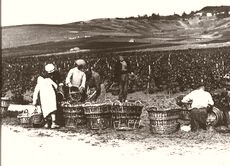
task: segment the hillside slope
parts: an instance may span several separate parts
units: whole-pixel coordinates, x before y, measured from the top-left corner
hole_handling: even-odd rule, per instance
[[[70,40],[89,37],[96,36],[123,36],[130,37],[145,36],[149,36],[153,33],[162,30],[174,30],[182,28],[176,21],[161,21],[155,22],[148,20],[134,20],[104,19],[96,19],[86,22],[78,22],[69,24],[59,25],[27,25],[8,27],[3,27],[2,32],[2,37],[3,41],[2,46],[4,48],[9,48],[22,46],[41,43],[44,43],[52,41],[61,41]]]
[[[66,51],[74,47],[78,47],[81,49],[106,49],[100,45],[103,43],[107,43],[106,48],[111,49],[115,46],[115,48],[125,46],[130,47],[130,44],[124,44],[129,42],[130,39],[134,39],[135,43],[133,48],[138,49],[136,45],[141,44],[141,49],[144,43],[148,47],[153,46],[176,45],[210,43],[218,43],[230,41],[230,17],[224,18],[218,18],[213,16],[211,17],[195,17],[188,19],[165,20],[141,19],[96,19],[85,22],[78,22],[60,25],[26,25],[6,27],[2,27],[2,41],[3,55],[6,53],[12,52],[12,48],[16,53],[20,47],[25,51],[27,46],[30,48],[35,46],[37,51],[42,49],[42,53],[47,53],[59,51]],[[43,47],[46,42],[48,46],[52,49],[47,48],[48,52],[43,50]],[[64,48],[61,50],[56,50],[60,46]],[[31,50],[31,55],[33,51]]]

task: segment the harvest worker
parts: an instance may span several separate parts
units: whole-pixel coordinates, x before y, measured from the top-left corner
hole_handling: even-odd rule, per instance
[[[91,68],[90,67],[86,73],[86,81],[87,93],[88,97],[87,100],[94,101],[96,101],[100,95],[101,93],[101,79],[99,73],[98,73]]]
[[[68,73],[66,79],[66,84],[71,90],[72,91],[79,91],[81,93],[81,97],[80,101],[83,102],[85,100],[86,96],[85,92],[86,82],[86,74],[84,72],[84,68],[86,64],[86,63],[83,59],[79,59],[75,61],[75,63],[76,67],[72,68]]]
[[[46,120],[45,127],[47,127],[56,128],[60,126],[56,124],[56,116],[57,106],[56,93],[57,87],[58,85],[51,79],[53,76],[55,69],[54,65],[52,64],[47,64],[45,67],[46,75],[45,73],[44,77],[39,76],[37,80],[37,82],[33,95],[33,105],[37,105],[40,103],[37,101],[40,101],[42,112],[45,119]],[[51,122],[50,120],[51,118]]]
[[[191,126],[191,131],[196,131],[200,129],[202,129],[206,130],[207,128],[206,119],[207,121],[208,113],[208,109],[214,105],[214,102],[210,93],[206,91],[205,92],[205,87],[203,83],[203,82],[199,84],[197,89],[193,91],[184,97],[182,100],[183,103],[187,103],[190,101],[192,101],[191,110],[191,122],[190,120]]]
[[[115,81],[119,83],[119,101],[124,102],[125,102],[127,97],[128,91],[129,75],[128,75],[131,71],[130,65],[129,61],[125,60],[123,56],[119,56],[119,59],[115,65],[115,72],[114,70]]]

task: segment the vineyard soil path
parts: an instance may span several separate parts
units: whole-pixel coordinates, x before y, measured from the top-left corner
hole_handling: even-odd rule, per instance
[[[144,141],[139,140],[137,141],[132,141],[124,139],[111,139],[107,140],[99,139],[94,135],[68,132],[61,132],[56,130],[38,129],[28,129],[18,126],[2,125],[2,145],[1,151],[2,157],[1,166],[14,166],[18,165],[29,166],[53,165],[58,166],[68,165],[66,166],[75,165],[144,165],[151,165],[155,164],[166,165],[200,165],[202,164],[211,166],[212,165],[227,166],[230,162],[229,158],[230,152],[226,147],[230,147],[229,143],[225,144],[223,143],[216,146],[211,146],[207,144],[200,144],[184,147],[178,142],[171,140],[167,147],[167,144],[163,145],[160,140],[155,142],[151,141],[151,138]]]

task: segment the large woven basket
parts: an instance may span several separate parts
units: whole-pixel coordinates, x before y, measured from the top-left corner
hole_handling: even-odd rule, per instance
[[[178,121],[180,117],[180,110],[173,109],[171,110],[164,110],[160,111],[158,110],[154,107],[150,107],[148,108],[147,109],[148,113],[150,122],[150,131],[154,134],[170,134],[175,132],[179,129],[179,125]]]
[[[79,127],[77,126],[81,126],[85,124],[85,119],[83,107],[81,104],[74,104],[62,103],[62,108],[65,121],[65,127],[74,128]]]
[[[86,103],[84,106],[84,113],[86,117],[87,126],[91,129],[95,130],[109,128],[111,127],[111,117],[110,110],[112,105],[110,104],[112,103],[99,103],[101,104]]]
[[[111,112],[112,116],[112,124],[114,129],[119,130],[128,129],[126,130],[131,130],[139,128],[140,120],[141,113],[144,106],[141,102],[138,101],[134,102],[126,102],[122,103],[118,101],[115,101],[112,108]]]

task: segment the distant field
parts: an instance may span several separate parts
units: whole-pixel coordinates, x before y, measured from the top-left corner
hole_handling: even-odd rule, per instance
[[[3,57],[13,57],[17,56],[18,57],[40,55],[54,53],[71,53],[70,49],[76,47],[80,48],[80,50],[89,50],[92,52],[98,51],[109,52],[127,51],[131,50],[152,49],[162,47],[176,46],[177,44],[164,43],[160,44],[140,43],[137,42],[133,43],[128,42],[108,41],[90,41],[86,40],[86,41],[82,40],[78,40],[76,41],[69,41],[51,42],[27,46],[5,49],[2,51],[3,55]]]
[[[72,48],[76,47],[93,51],[123,51],[136,50],[161,48],[174,49],[180,48],[184,45],[193,45],[193,48],[200,44],[219,43],[230,41],[230,17],[222,19],[208,18],[200,19],[192,19],[188,21],[184,20],[157,20],[140,19],[142,20],[134,19],[121,20],[117,19],[97,19],[86,22],[78,22],[69,24],[57,25],[26,25],[7,27],[2,27],[2,57],[15,56],[27,56],[54,53],[67,52]],[[129,42],[130,39],[134,39],[136,42]]]
[[[71,30],[71,28],[64,28],[60,26],[52,25],[26,25],[24,26],[6,27],[2,29],[2,40],[3,40],[2,44],[2,48],[9,48],[22,46],[48,42],[53,41],[59,41],[66,40],[65,37],[68,36],[68,30]]]
[[[27,25],[7,27],[3,27],[2,32],[2,48],[11,48],[16,47],[36,44],[50,42],[63,41],[67,41],[75,39],[79,39],[97,36],[123,37],[127,38],[126,42],[131,38],[136,37],[138,38],[142,36],[151,36],[153,32],[162,31],[160,30],[180,29],[180,26],[177,25],[176,21],[164,21],[152,22],[148,20],[118,20],[114,19],[108,20],[103,20],[97,19],[99,20],[94,20],[87,22],[78,22],[69,24],[59,25]]]

